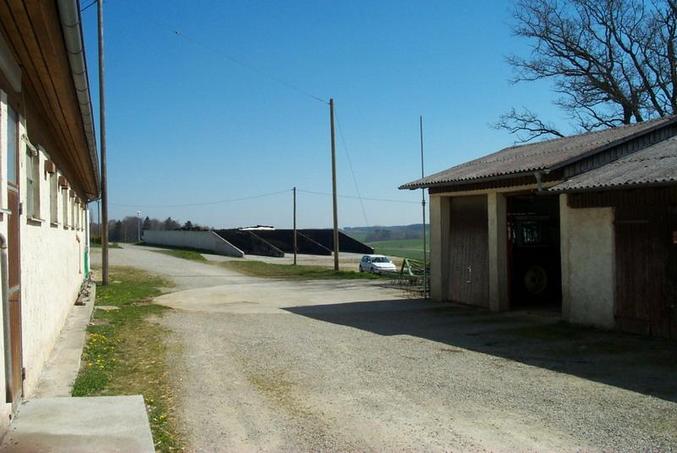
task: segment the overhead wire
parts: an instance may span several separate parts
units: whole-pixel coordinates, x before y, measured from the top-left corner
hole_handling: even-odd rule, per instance
[[[291,192],[294,189],[286,189],[278,191],[265,193],[242,197],[209,201],[201,202],[173,204],[164,204],[158,205],[142,204],[120,203],[109,203],[114,206],[140,208],[163,208],[186,207],[214,205],[264,198]],[[350,195],[346,195],[338,194],[337,197],[348,199],[356,199],[370,201],[409,204],[420,204],[416,201],[380,198],[360,197]],[[297,188],[297,192],[313,195],[330,196],[333,194],[325,192],[305,190]]]
[[[349,195],[343,195],[339,194],[337,195],[339,198],[354,199],[360,199],[368,201],[387,202],[391,203],[414,204],[421,204],[417,201],[402,200],[381,198],[360,197]],[[331,196],[333,195],[329,192],[312,191],[300,189],[297,188],[297,192],[315,195]]]
[[[80,13],[84,12],[85,11],[98,2],[98,0],[93,0],[87,5],[81,9],[80,8]]]
[[[226,203],[244,201],[272,196],[290,192],[292,189],[288,189],[279,191],[266,193],[243,197],[202,202],[175,204],[152,205],[136,204],[109,203],[112,205],[122,207],[154,208],[162,208],[185,207],[202,206],[222,204]]]
[[[338,114],[335,109],[334,113],[336,118],[337,127],[344,152],[347,158],[347,159],[358,199],[359,199],[362,212],[366,226],[370,225],[364,204],[359,187],[355,173],[353,168],[352,161],[344,135],[340,120]]]
[[[216,55],[255,74],[261,78],[266,79],[315,101],[325,104],[329,104],[329,101],[318,96],[294,83],[274,75],[221,50],[210,46],[198,41],[180,30],[175,26],[169,23],[147,15],[144,19],[166,30],[165,31],[170,33],[177,37],[181,38],[194,46],[200,48]]]
[[[189,36],[173,25],[153,17],[145,16],[146,21],[152,23],[179,38],[193,45],[216,55],[255,74],[261,78],[266,79],[315,101],[325,104],[330,102],[297,85],[260,69],[229,54],[200,42]],[[418,202],[392,199],[362,197],[354,170],[351,157],[340,121],[337,114],[337,127],[344,152],[346,156],[357,196],[339,194],[338,197],[348,199],[355,199],[359,200],[363,216],[367,225],[369,223],[364,201],[372,201],[411,204],[418,204]],[[164,208],[201,206],[214,205],[267,197],[289,192],[288,190],[273,192],[244,197],[211,201],[192,203],[168,204],[150,205],[136,204],[109,203],[112,205],[121,207]],[[303,190],[299,189],[298,192],[315,195],[331,196],[331,193]],[[79,11],[84,12],[100,0],[93,0]]]

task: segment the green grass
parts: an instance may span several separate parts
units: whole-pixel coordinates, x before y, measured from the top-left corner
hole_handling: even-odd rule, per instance
[[[123,248],[117,243],[109,243],[109,249],[118,249]],[[90,247],[95,248],[102,248],[102,246],[100,243],[94,242],[90,242]]]
[[[361,273],[353,271],[343,271],[335,272],[330,268],[320,266],[277,264],[249,260],[245,261],[229,261],[218,263],[221,266],[248,275],[259,277],[294,279],[374,279],[385,278],[378,275],[367,273]]]
[[[376,254],[380,254],[405,258],[409,258],[421,260],[423,259],[423,238],[419,239],[395,240],[369,242],[368,245],[374,248]]]
[[[178,258],[194,261],[201,262],[207,262],[207,259],[199,252],[193,250],[181,249],[171,249],[167,250],[158,250],[155,252],[161,253]]]
[[[113,307],[109,310],[95,309],[93,319],[87,330],[87,338],[82,357],[82,366],[73,388],[72,396],[102,396],[139,394],[143,395],[147,408],[156,450],[163,452],[181,451],[183,447],[173,409],[173,396],[169,382],[169,368],[166,362],[167,350],[165,339],[168,331],[156,323],[149,321],[147,317],[161,315],[167,308],[150,303],[152,298],[162,293],[161,288],[172,286],[169,282],[159,277],[129,267],[113,267],[111,271],[111,283],[107,287],[98,285],[95,305]]]

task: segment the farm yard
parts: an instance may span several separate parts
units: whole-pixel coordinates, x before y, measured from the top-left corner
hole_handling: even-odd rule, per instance
[[[677,388],[673,379],[675,346],[663,341],[569,326],[546,314],[512,313],[497,314],[474,308],[409,299],[399,291],[383,287],[378,280],[330,280],[286,279],[277,274],[266,278],[243,274],[216,261],[198,261],[187,255],[158,253],[148,248],[127,245],[111,251],[112,263],[152,272],[175,285],[153,302],[169,308],[151,320],[167,330],[165,355],[160,358],[172,364],[172,373],[166,376],[176,398],[172,408],[190,451],[258,450],[352,451],[359,450],[443,450],[452,445],[464,450],[530,449],[535,450],[673,449],[677,444]]]

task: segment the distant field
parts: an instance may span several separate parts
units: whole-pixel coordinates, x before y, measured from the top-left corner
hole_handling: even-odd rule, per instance
[[[392,256],[422,260],[423,258],[423,239],[409,239],[407,240],[393,240],[368,242],[367,244],[375,249],[375,253]]]

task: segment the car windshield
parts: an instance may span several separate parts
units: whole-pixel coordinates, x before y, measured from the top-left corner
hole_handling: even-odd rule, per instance
[[[377,263],[390,263],[390,260],[386,257],[374,257],[372,260],[372,262]]]

